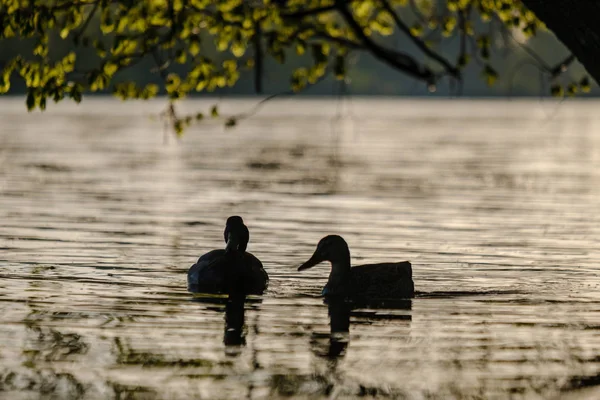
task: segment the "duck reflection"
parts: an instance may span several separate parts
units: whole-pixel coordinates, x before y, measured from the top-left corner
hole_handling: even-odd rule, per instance
[[[223,342],[226,347],[226,354],[233,355],[239,354],[231,347],[237,347],[246,345],[246,338],[247,328],[245,324],[245,308],[247,303],[252,305],[261,304],[262,298],[248,298],[244,293],[233,293],[228,296],[216,296],[196,295],[191,301],[204,304],[206,309],[220,313],[224,312],[224,329]]]
[[[411,321],[411,313],[405,311],[413,309],[411,299],[381,302],[358,302],[345,296],[336,296],[330,295],[324,297],[324,302],[327,306],[330,323],[330,330],[329,334],[314,332],[311,338],[311,350],[316,356],[311,380],[319,383],[319,394],[331,398],[339,398],[349,394],[353,398],[357,397],[370,396],[376,397],[379,390],[362,384],[354,378],[350,378],[346,373],[344,368],[339,368],[344,362],[345,356],[349,349],[350,340],[351,316],[353,326],[364,324],[373,325],[379,321],[400,320],[403,325]]]
[[[350,315],[351,309],[351,305],[341,297],[332,297],[326,302],[328,307],[328,313],[330,320],[330,334],[329,349],[327,356],[331,358],[336,357],[343,356],[347,348],[349,341]]]
[[[313,334],[313,352],[318,355],[330,358],[344,357],[350,338],[350,316],[354,318],[356,324],[366,323],[371,324],[375,320],[398,320],[411,321],[412,317],[410,313],[399,313],[396,311],[412,309],[412,300],[409,299],[403,300],[368,301],[364,300],[361,301],[351,300],[343,296],[326,296],[324,302],[328,308],[328,314],[330,321],[330,329],[328,349],[325,351],[321,349],[317,339],[323,335]],[[386,308],[387,312],[382,310]]]
[[[225,308],[225,319],[224,342],[225,346],[238,346],[246,344],[244,329],[245,317],[245,307],[246,295],[231,295],[227,300]]]

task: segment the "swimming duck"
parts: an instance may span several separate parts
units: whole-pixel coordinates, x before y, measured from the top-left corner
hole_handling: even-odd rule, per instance
[[[188,291],[192,292],[254,294],[262,294],[268,285],[268,276],[259,259],[245,251],[249,240],[249,231],[240,216],[232,216],[227,219],[224,235],[226,245],[225,249],[213,250],[201,256],[198,260],[188,271]]]
[[[340,235],[330,235],[321,239],[312,257],[298,268],[298,272],[310,268],[324,261],[330,261],[332,266],[328,281],[322,292],[323,296],[341,296],[357,298],[388,299],[414,298],[414,284],[412,278],[412,270],[410,262],[383,263],[358,266],[351,268],[349,247],[346,242]]]

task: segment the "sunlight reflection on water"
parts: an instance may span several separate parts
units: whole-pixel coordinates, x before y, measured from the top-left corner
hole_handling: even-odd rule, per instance
[[[571,102],[558,107],[533,101],[416,101],[357,99],[347,103],[342,120],[336,118],[337,100],[288,100],[272,103],[235,129],[224,131],[220,122],[208,121],[188,131],[180,143],[163,143],[162,124],[147,117],[164,106],[159,102],[124,106],[115,101],[92,99],[80,107],[62,106],[43,114],[27,114],[21,101],[1,100],[0,159],[0,308],[0,398],[279,398],[351,398],[357,396],[404,398],[597,398],[591,393],[600,382],[600,280],[598,276],[600,217],[600,141],[596,102]],[[362,308],[350,312],[350,336],[330,336],[328,308],[318,296],[329,272],[326,264],[298,273],[295,268],[310,256],[319,238],[337,232],[348,241],[355,264],[410,259],[419,296],[406,308]],[[219,298],[195,299],[186,290],[186,269],[204,252],[222,246],[223,221],[231,214],[242,215],[250,229],[249,250],[261,259],[272,280],[266,295],[245,302],[244,346],[225,346],[237,332],[225,330],[225,303]],[[253,100],[224,101],[221,114],[252,108]],[[184,109],[208,109],[212,101],[187,101]],[[331,313],[343,327],[345,312]]]

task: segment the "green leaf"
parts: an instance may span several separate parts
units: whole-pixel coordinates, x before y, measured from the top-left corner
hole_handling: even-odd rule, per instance
[[[567,86],[567,90],[566,92],[567,96],[571,97],[576,95],[575,94],[578,92],[578,87],[575,83],[571,83]]]
[[[551,86],[551,95],[555,97],[563,97],[564,95],[564,91],[563,87],[559,84],[555,84]]]
[[[177,134],[178,137],[181,137],[183,135],[184,129],[184,121],[180,119],[176,119],[174,122],[173,126],[176,134]]]
[[[211,117],[215,118],[219,116],[218,108],[215,104],[211,109]]]
[[[175,62],[179,63],[180,64],[185,64],[187,60],[187,55],[185,51],[186,50],[181,49],[179,50],[177,50],[175,57]]]
[[[345,61],[345,57],[343,56],[337,55],[335,59],[334,66],[334,74],[337,80],[342,80],[345,78],[346,72]]]
[[[233,117],[229,118],[228,118],[225,124],[225,127],[229,128],[233,127],[237,124],[237,120]]]
[[[225,70],[229,72],[232,72],[237,70],[237,62],[234,60],[225,60],[222,65]]]
[[[195,56],[199,54],[201,49],[200,42],[199,40],[193,39],[195,40],[190,40],[188,48],[189,53],[193,56]]]
[[[232,43],[231,47],[231,51],[234,56],[240,58],[238,57],[242,57],[245,53],[248,46],[238,41]]]
[[[35,107],[36,103],[35,95],[34,95],[33,91],[29,90],[26,99],[26,104],[28,111],[32,111]]]
[[[172,94],[178,90],[180,85],[181,85],[181,79],[177,74],[173,73],[172,73],[167,76],[165,87],[167,91],[168,94]]]
[[[147,84],[143,90],[143,98],[146,99],[155,97],[158,93],[159,89],[158,85],[154,84]]]
[[[422,36],[422,35],[424,31],[422,25],[418,23],[416,23],[410,28],[410,32],[412,36],[418,37]]]
[[[118,70],[119,68],[118,64],[112,62],[108,62],[104,64],[103,70],[106,75],[110,77],[115,74]]]
[[[585,76],[580,80],[579,85],[583,93],[589,93],[591,90],[591,86],[589,77]]]
[[[498,74],[494,68],[493,68],[488,64],[486,64],[482,72],[482,74],[488,86],[493,86],[498,78]]]

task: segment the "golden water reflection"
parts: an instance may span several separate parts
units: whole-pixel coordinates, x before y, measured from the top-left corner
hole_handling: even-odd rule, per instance
[[[362,396],[417,399],[596,398],[600,368],[600,280],[597,273],[600,260],[600,136],[596,102],[568,102],[551,113],[539,102],[354,100],[353,107],[365,116],[333,126],[337,105],[329,100],[288,100],[275,103],[234,130],[223,131],[220,124],[209,122],[189,131],[180,143],[163,144],[161,125],[146,117],[163,104],[146,103],[128,108],[116,102],[92,99],[81,107],[59,107],[46,114],[26,114],[20,101],[3,100],[0,112],[0,398],[120,399],[241,398],[351,398]],[[366,305],[356,308],[324,303],[319,294],[329,273],[326,264],[298,274],[296,267],[312,253],[318,239],[333,232],[348,240],[354,264],[410,259],[418,295],[408,305]],[[242,215],[250,230],[249,250],[261,259],[271,279],[266,295],[231,304],[219,298],[203,299],[186,292],[185,273],[202,252],[221,247],[224,220],[233,214]],[[250,99],[223,103],[222,113],[251,106]],[[204,107],[211,102],[197,101],[183,107]]]

